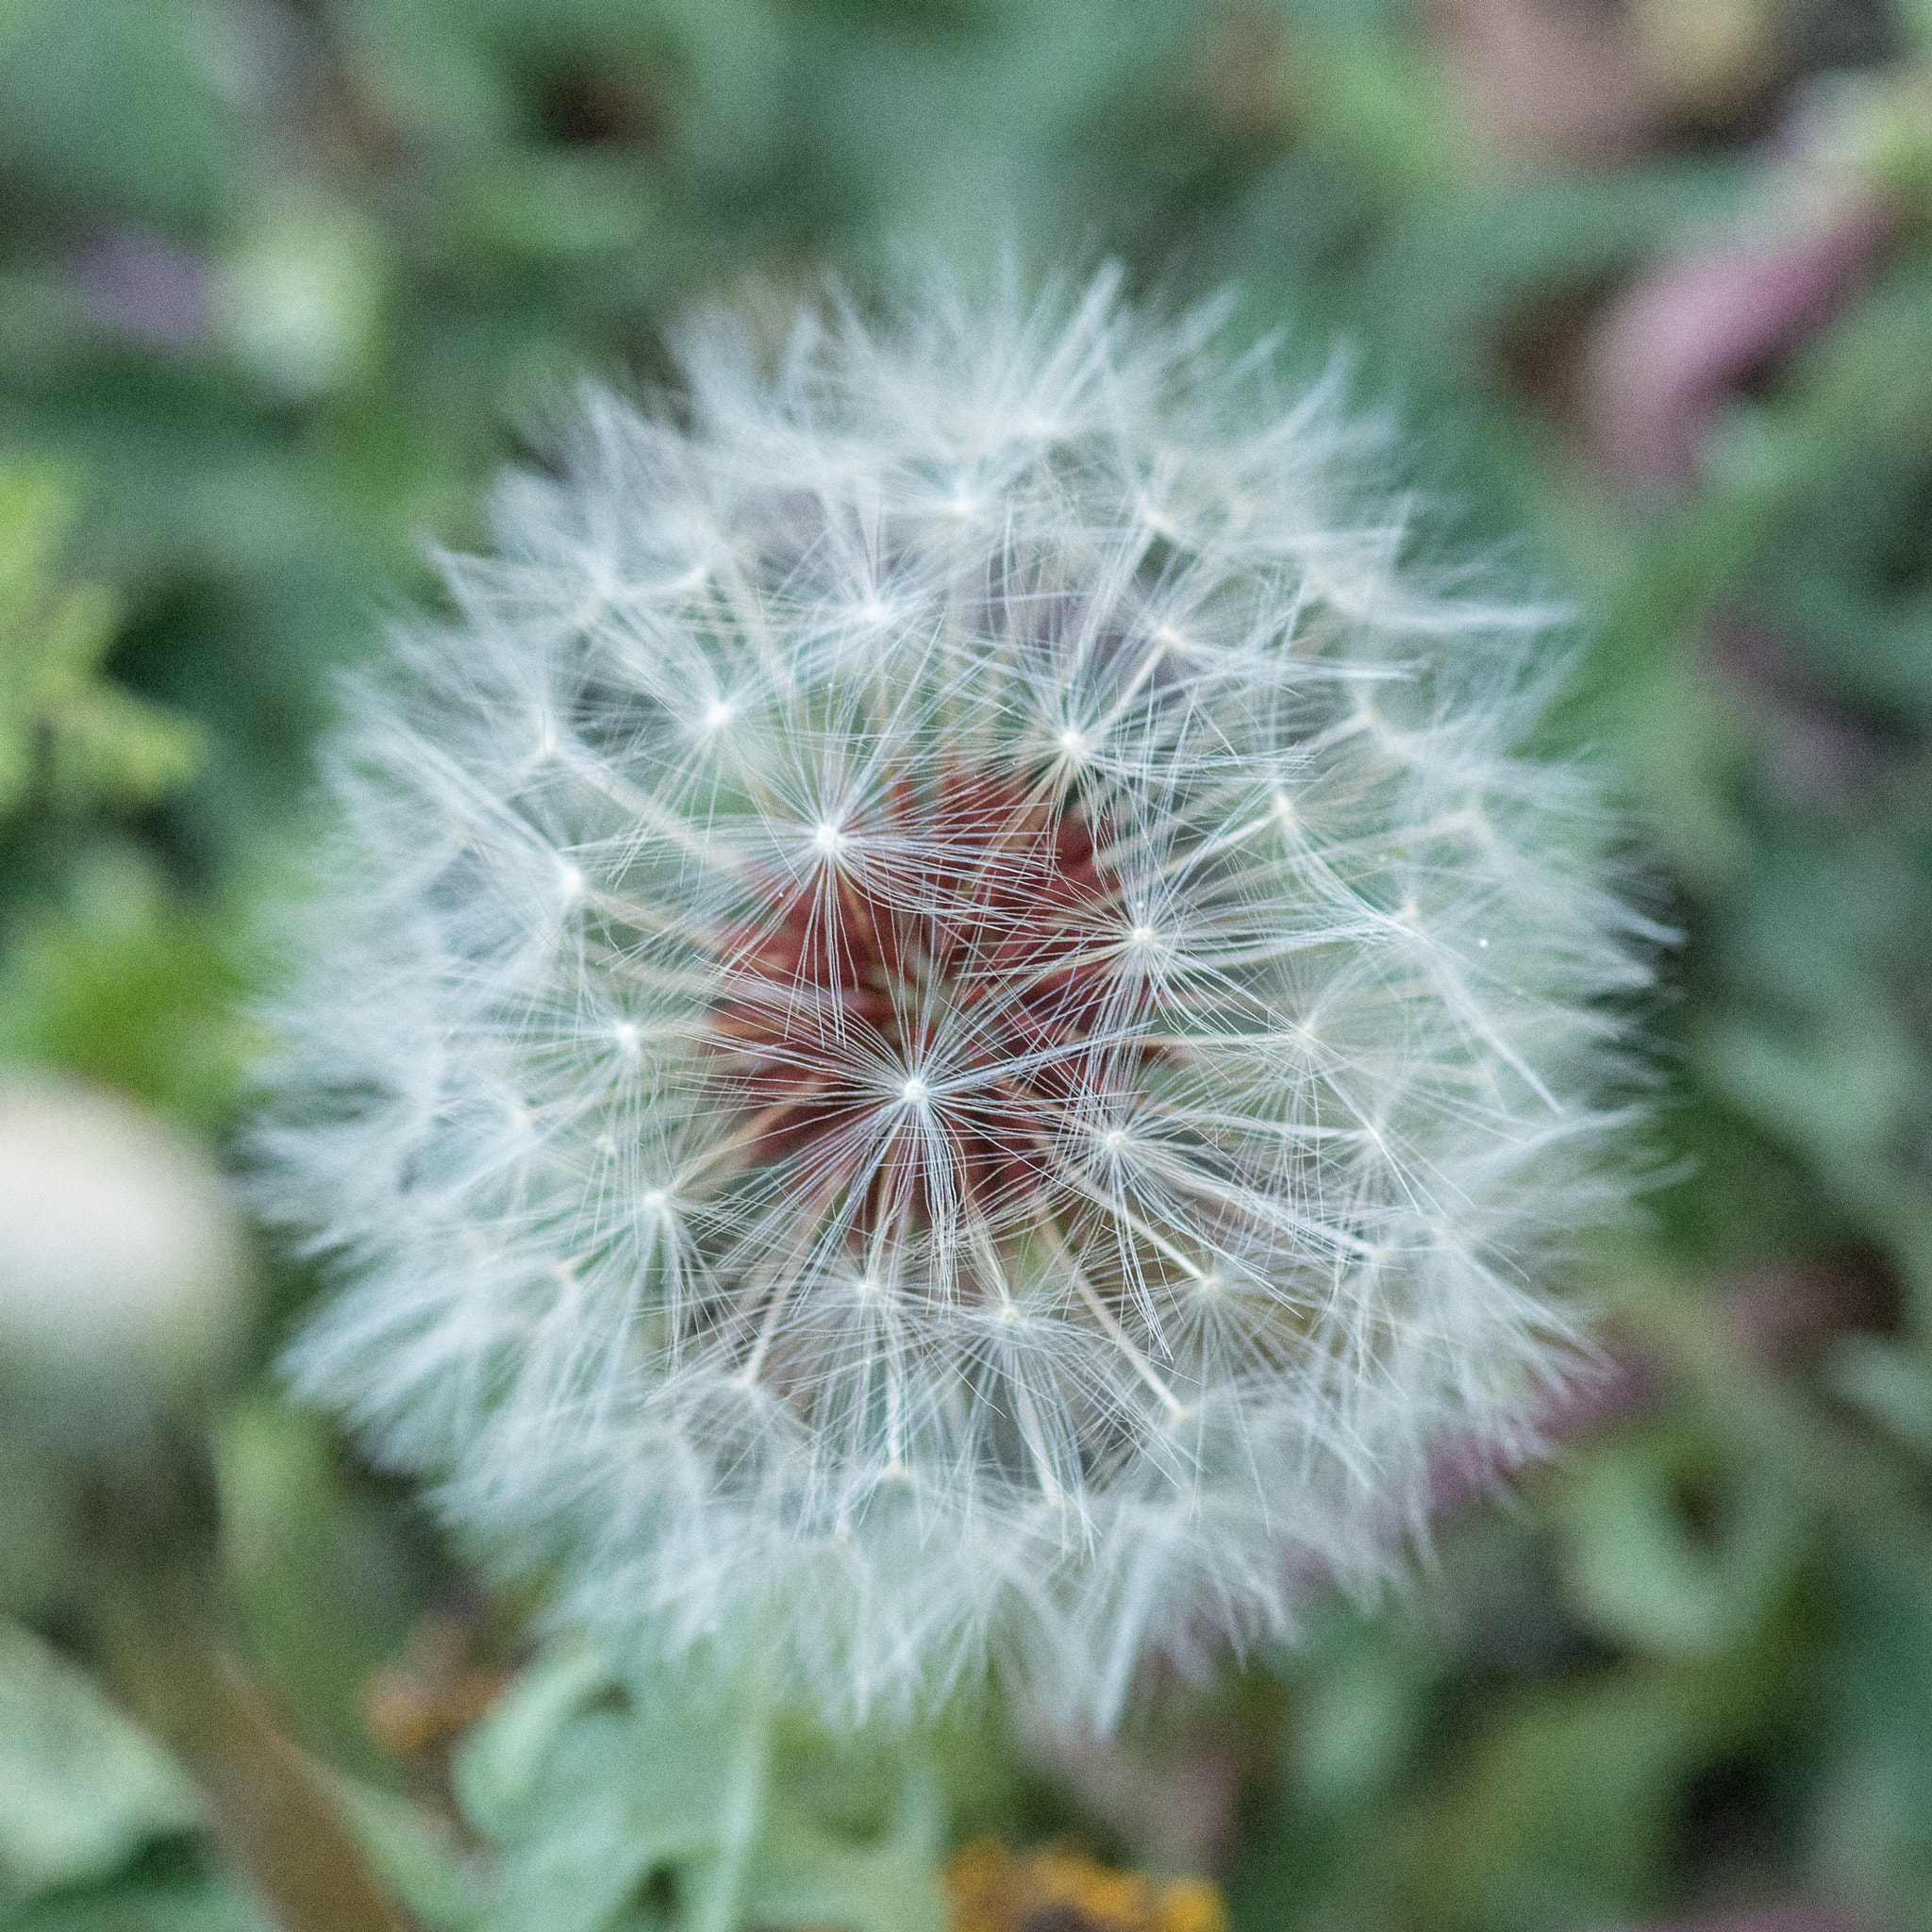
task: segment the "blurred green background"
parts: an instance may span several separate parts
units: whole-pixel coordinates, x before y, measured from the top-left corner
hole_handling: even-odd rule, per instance
[[[1457,502],[1466,541],[1505,537],[1584,612],[1591,645],[1551,748],[1588,747],[1621,775],[1677,948],[1654,1027],[1666,1087],[1648,1224],[1596,1257],[1614,1370],[1550,1423],[1565,1452],[1497,1501],[1448,1466],[1439,1549],[1411,1592],[1374,1614],[1317,1605],[1299,1647],[1162,1698],[1124,1740],[1077,1751],[971,1714],[915,1745],[841,1754],[790,1733],[765,1791],[741,1921],[910,1930],[949,1847],[988,1830],[1024,1845],[1058,1833],[1119,1864],[1214,1874],[1238,1927],[1511,1932],[1660,1923],[1932,1928],[1932,5],[1916,0],[0,0],[0,1064],[63,1068],[138,1096],[226,1157],[246,1105],[250,990],[275,969],[259,914],[298,874],[331,682],[430,581],[425,543],[477,544],[481,489],[591,375],[625,383],[662,374],[661,328],[691,299],[842,273],[863,293],[906,248],[1082,271],[1110,254],[1163,300],[1231,284],[1241,322],[1312,366],[1348,343],[1359,396],[1401,410],[1420,481]],[[516,1604],[483,1598],[405,1495],[276,1393],[272,1356],[312,1281],[264,1242],[254,1370],[212,1414],[222,1616],[291,1733],[315,1753],[422,1924],[577,1932],[698,1922],[718,1741],[564,1655],[544,1657],[450,1767],[452,1740],[528,1655]],[[81,1669],[67,1524],[26,1466],[0,1476],[0,1924],[39,1932],[234,1932],[267,1923],[211,1847],[194,1794]],[[1069,1907],[1023,1932],[1114,1932]]]

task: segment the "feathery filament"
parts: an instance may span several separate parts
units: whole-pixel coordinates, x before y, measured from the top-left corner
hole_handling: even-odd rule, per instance
[[[1629,1112],[1606,1102],[1650,929],[1617,896],[1590,780],[1519,751],[1560,667],[1547,612],[1423,562],[1378,475],[1378,430],[1345,417],[1329,384],[1284,408],[1265,361],[1226,358],[1212,312],[1142,325],[1102,279],[1076,300],[974,305],[940,287],[884,335],[841,313],[806,315],[774,373],[716,318],[690,344],[691,425],[593,394],[564,474],[503,486],[496,558],[449,561],[454,618],[407,631],[337,758],[344,826],[306,983],[285,1002],[281,1102],[262,1135],[275,1204],[357,1271],[298,1344],[296,1369],[499,1553],[558,1566],[572,1608],[625,1642],[759,1649],[824,1711],[909,1710],[991,1657],[1062,1710],[1110,1717],[1144,1651],[1281,1630],[1310,1574],[1373,1584],[1425,1506],[1427,1453],[1450,1434],[1510,1445],[1575,1339],[1559,1290],[1564,1251],[1628,1189],[1605,1154]]]

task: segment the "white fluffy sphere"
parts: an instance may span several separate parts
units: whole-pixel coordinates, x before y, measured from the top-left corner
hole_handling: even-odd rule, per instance
[[[238,1221],[219,1177],[194,1144],[112,1092],[43,1077],[0,1085],[0,1396],[12,1421],[57,1447],[94,1448],[159,1410],[205,1391],[234,1355],[246,1316],[246,1263]]]
[[[716,316],[688,334],[689,404],[645,411],[593,391],[558,475],[512,476],[495,499],[496,558],[448,561],[453,616],[405,630],[335,756],[343,822],[306,979],[282,1006],[281,1097],[264,1137],[275,1200],[354,1274],[296,1349],[298,1375],[508,1559],[557,1565],[573,1608],[622,1643],[752,1649],[828,1713],[913,1708],[991,1657],[1060,1709],[1108,1719],[1145,1648],[1278,1630],[1310,1574],[1371,1581],[1417,1519],[1430,1446],[1452,1434],[1507,1443],[1574,1339],[1557,1289],[1563,1250],[1624,1191],[1604,1145],[1624,1116],[1605,1102],[1643,929],[1612,890],[1591,783],[1520,749],[1564,662],[1545,610],[1411,558],[1403,502],[1381,485],[1383,433],[1347,417],[1330,382],[1284,401],[1265,357],[1233,355],[1212,312],[1142,325],[1103,278],[1078,297],[1026,306],[931,290],[878,332],[832,303],[802,318],[774,367]]]

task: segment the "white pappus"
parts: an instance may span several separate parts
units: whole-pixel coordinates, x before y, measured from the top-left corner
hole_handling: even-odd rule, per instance
[[[619,1649],[750,1651],[824,1714],[908,1716],[991,1661],[1063,1716],[1110,1722],[1151,1646],[1183,1657],[1283,1630],[1312,1576],[1371,1586],[1423,1519],[1431,1446],[1470,1436],[1510,1452],[1578,1341],[1560,1287],[1574,1237],[1625,1195],[1624,1016],[1653,932],[1620,897],[1594,781],[1521,749],[1569,659],[1557,618],[1483,569],[1419,561],[1382,426],[1350,417],[1334,379],[1288,394],[1268,353],[1231,350],[1222,311],[1139,320],[1107,276],[1030,303],[931,284],[878,326],[831,296],[808,308],[774,358],[716,313],[685,332],[686,398],[649,409],[591,391],[556,474],[511,475],[494,497],[495,557],[447,560],[450,614],[405,625],[333,753],[341,819],[260,1135],[270,1199],[350,1276],[296,1343],[294,1372],[502,1561],[554,1566],[564,1608]]]

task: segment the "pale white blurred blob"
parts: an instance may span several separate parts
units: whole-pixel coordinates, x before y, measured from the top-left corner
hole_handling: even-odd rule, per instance
[[[112,1092],[48,1076],[0,1086],[0,1388],[10,1417],[58,1449],[102,1445],[214,1385],[239,1346],[247,1313],[247,1260],[237,1218],[222,1179],[195,1143]]]

